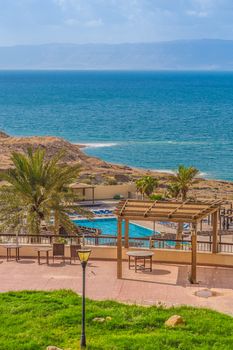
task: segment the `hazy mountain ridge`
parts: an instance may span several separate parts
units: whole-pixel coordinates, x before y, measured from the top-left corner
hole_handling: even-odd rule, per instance
[[[187,70],[233,70],[233,40],[206,40],[186,40],[152,43],[112,44],[54,44],[14,46],[10,47],[0,47],[0,69],[101,69],[107,69],[158,70],[162,69]]]

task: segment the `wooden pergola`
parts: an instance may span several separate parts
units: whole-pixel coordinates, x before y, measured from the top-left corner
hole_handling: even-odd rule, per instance
[[[175,201],[161,201],[139,200],[134,200],[128,199],[119,203],[115,212],[118,221],[117,244],[117,278],[122,278],[122,221],[125,220],[125,231],[124,236],[125,248],[129,248],[129,221],[132,220],[136,221],[137,220],[154,221],[162,221],[180,223],[190,223],[192,228],[191,241],[192,248],[191,255],[191,279],[192,283],[196,283],[197,250],[197,224],[210,215],[212,215],[212,226],[213,230],[212,251],[213,253],[217,253],[218,241],[218,217],[221,201],[206,201],[202,202],[198,201],[187,201],[183,202]]]

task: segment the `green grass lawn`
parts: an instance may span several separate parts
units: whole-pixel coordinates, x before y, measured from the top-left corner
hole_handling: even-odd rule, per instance
[[[158,350],[180,349],[180,350],[203,349],[233,350],[233,318],[210,310],[184,307],[166,309],[161,307],[143,307],[127,305],[109,301],[101,302],[87,300],[87,349],[92,350],[104,349],[109,350],[145,350],[149,349]],[[79,349],[79,344],[81,316],[81,298],[71,291],[56,291],[54,292],[12,292],[0,294],[0,350],[45,350],[47,345],[55,345],[67,350]],[[164,326],[164,321],[173,314],[178,314],[184,317],[186,324],[170,330]],[[93,322],[93,318],[111,316],[112,320],[99,323]]]

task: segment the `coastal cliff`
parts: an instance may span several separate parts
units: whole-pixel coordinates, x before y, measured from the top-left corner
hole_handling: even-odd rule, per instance
[[[0,172],[9,169],[12,165],[11,156],[12,152],[25,152],[30,147],[34,149],[39,147],[46,149],[47,156],[49,157],[54,155],[63,149],[64,153],[63,162],[69,164],[80,164],[81,170],[81,177],[92,177],[93,182],[95,182],[95,176],[106,175],[118,175],[122,177],[122,179],[118,181],[125,182],[130,181],[130,176],[135,175],[140,175],[142,171],[131,168],[127,166],[111,164],[95,157],[91,157],[85,154],[82,150],[85,146],[73,144],[61,138],[50,136],[14,137],[10,136],[5,133],[0,131]],[[101,183],[101,178],[99,180]]]
[[[46,149],[48,156],[52,156],[62,149],[65,152],[63,162],[69,164],[80,164],[80,181],[89,183],[98,184],[102,183],[109,184],[113,184],[133,181],[139,177],[148,174],[154,175],[158,178],[160,185],[158,191],[162,193],[166,190],[166,186],[170,180],[170,174],[165,173],[133,168],[127,166],[109,163],[95,157],[91,157],[85,154],[83,145],[79,145],[73,144],[61,138],[49,136],[15,137],[10,136],[0,131],[0,171],[4,171],[12,167],[11,156],[12,152],[24,152],[30,147],[35,148],[40,147]],[[212,199],[216,198],[233,200],[233,182],[214,180],[209,180],[200,178],[189,193],[194,197],[200,199]]]

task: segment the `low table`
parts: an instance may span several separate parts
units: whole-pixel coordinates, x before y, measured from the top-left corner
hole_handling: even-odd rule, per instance
[[[41,261],[41,253],[46,253],[46,262],[48,266],[49,262],[49,252],[53,250],[52,249],[51,247],[39,247],[34,249],[37,251],[38,257],[38,262],[39,266],[41,264],[40,259]]]
[[[20,260],[19,254],[19,250],[22,246],[15,244],[9,244],[2,246],[7,249],[7,261],[12,258],[11,250],[15,249],[15,259],[16,261]]]
[[[125,254],[127,254],[129,258],[129,269],[134,268],[136,273],[139,270],[148,271],[152,272],[152,256],[155,254],[151,251],[129,251]],[[149,260],[149,267],[146,267],[146,260]],[[135,259],[134,260],[134,264],[131,264],[131,258]],[[138,262],[139,260],[140,264]]]

